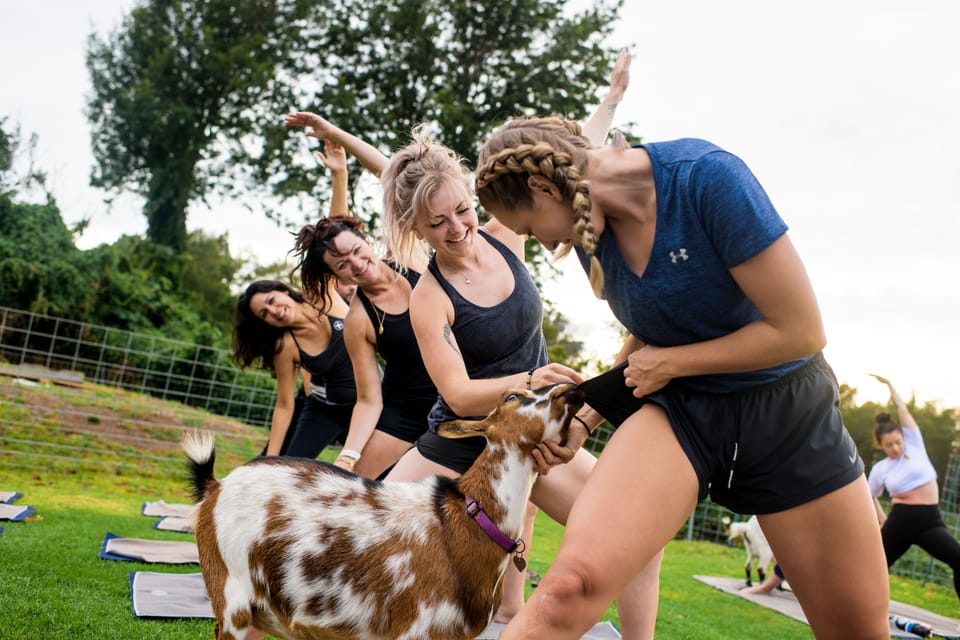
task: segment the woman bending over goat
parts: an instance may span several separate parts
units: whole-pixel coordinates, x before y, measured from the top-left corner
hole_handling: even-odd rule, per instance
[[[860,638],[887,638],[888,583],[878,528],[858,451],[841,422],[835,377],[819,352],[826,340],[812,288],[783,222],[743,161],[706,141],[689,139],[624,148],[596,147],[576,123],[554,117],[511,121],[491,135],[481,150],[476,175],[477,195],[485,210],[516,233],[533,235],[548,249],[574,246],[592,284],[630,334],[621,353],[628,362],[610,375],[617,376],[617,400],[603,407],[587,389],[587,401],[617,427],[571,512],[560,551],[532,597],[500,638],[579,638],[631,578],[654,558],[685,522],[698,501],[710,493],[714,501],[739,513],[755,513],[818,638],[846,638],[854,628]]]
[[[886,413],[876,415],[875,440],[887,457],[874,464],[869,473],[868,479],[881,529],[882,541],[888,568],[913,545],[917,544],[935,558],[949,565],[953,569],[955,590],[960,598],[960,543],[951,534],[944,523],[939,507],[939,492],[936,472],[928,456],[919,427],[899,394],[887,378],[870,374],[888,387],[898,415],[899,425]],[[877,499],[885,490],[890,494],[892,506],[889,515],[885,515]]]

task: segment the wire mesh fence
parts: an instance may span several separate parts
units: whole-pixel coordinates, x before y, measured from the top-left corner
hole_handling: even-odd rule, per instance
[[[61,374],[67,379],[82,379],[191,406],[253,426],[268,426],[275,399],[275,382],[268,373],[258,370],[240,371],[227,350],[13,309],[0,306],[0,372],[16,375],[35,367],[47,376]],[[89,406],[79,410],[63,407],[45,407],[38,422],[35,411],[18,410],[32,400],[12,398],[9,391],[0,397],[0,466],[35,470],[39,468],[75,472],[79,466],[99,465],[121,470],[126,467],[149,468],[160,474],[179,473],[183,468],[179,457],[149,452],[165,441],[173,450],[185,425],[170,426],[169,422],[149,415],[119,417],[103,407]],[[736,514],[707,499],[699,503],[676,538],[728,544],[723,518],[728,516],[734,522],[745,519],[749,514]],[[914,547],[892,567],[892,573],[945,586],[953,586],[951,568]],[[941,507],[948,527],[955,537],[960,526],[960,463],[955,452],[950,458],[943,484]],[[258,445],[249,436],[221,429],[222,451],[234,453],[241,460],[256,454]],[[598,456],[613,433],[608,424],[602,426],[585,445],[587,449]],[[104,447],[95,462],[79,453],[92,447]],[[52,430],[53,437],[37,438],[35,429]],[[103,445],[103,438],[110,439],[110,447]]]
[[[200,408],[256,426],[269,425],[275,398],[275,385],[271,376],[263,370],[242,370],[232,362],[230,350],[172,340],[159,335],[140,333],[4,307],[0,307],[0,367],[5,363],[21,368],[39,367],[48,372],[62,371],[96,383],[138,392]]]

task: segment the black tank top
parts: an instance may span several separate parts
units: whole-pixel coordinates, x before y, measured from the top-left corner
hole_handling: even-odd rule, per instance
[[[309,372],[311,377],[311,396],[323,402],[333,405],[348,405],[356,403],[356,386],[352,366],[343,337],[344,320],[325,313],[331,328],[331,336],[327,348],[319,354],[313,355],[307,354],[300,346],[293,332],[289,332],[298,349],[302,368]],[[315,386],[318,393],[314,393]]]
[[[388,314],[375,305],[359,287],[356,293],[373,325],[376,338],[376,350],[386,362],[382,381],[382,395],[385,404],[404,404],[437,398],[437,391],[426,370],[410,320],[409,309],[400,314]],[[404,276],[411,286],[415,286],[420,277],[420,273],[412,270],[407,270]],[[390,267],[397,270],[394,264],[387,262]],[[382,325],[382,332],[378,331]]]
[[[452,302],[454,314],[453,330],[470,379],[487,379],[512,375],[545,365],[549,362],[542,330],[543,307],[540,294],[524,263],[507,247],[481,229],[479,234],[501,253],[511,270],[515,287],[506,299],[491,307],[481,307],[466,300],[442,275],[433,257],[427,266]],[[458,417],[440,397],[430,413],[429,420],[431,431],[441,422]]]

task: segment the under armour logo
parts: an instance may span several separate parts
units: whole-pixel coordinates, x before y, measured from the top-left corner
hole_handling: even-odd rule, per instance
[[[676,264],[680,258],[684,261],[689,259],[685,248],[680,248],[678,254],[671,250],[669,253],[672,263]]]

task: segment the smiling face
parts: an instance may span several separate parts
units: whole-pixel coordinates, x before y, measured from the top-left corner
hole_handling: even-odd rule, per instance
[[[882,435],[879,442],[881,448],[888,457],[892,459],[899,459],[903,453],[904,449],[903,435],[901,431],[897,430]]]
[[[297,302],[290,297],[286,292],[278,290],[277,291],[259,292],[253,295],[250,301],[250,309],[254,316],[269,325],[280,328],[291,326],[294,320]]]
[[[343,231],[332,239],[332,247],[323,253],[323,261],[340,282],[348,284],[361,286],[375,280],[379,274],[380,261],[369,242],[352,232]]]
[[[439,186],[427,202],[428,206],[426,210],[418,212],[415,228],[418,234],[436,251],[441,254],[464,255],[473,247],[479,221],[471,196],[462,183],[449,181]]]

